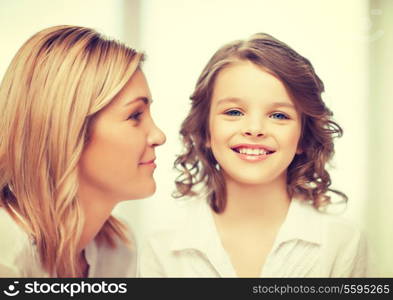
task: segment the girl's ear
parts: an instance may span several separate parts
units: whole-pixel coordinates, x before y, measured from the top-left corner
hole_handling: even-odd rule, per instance
[[[296,154],[302,154],[303,152],[303,151],[299,146],[296,151]]]
[[[211,148],[210,140],[207,140],[205,144],[205,145],[207,148]]]

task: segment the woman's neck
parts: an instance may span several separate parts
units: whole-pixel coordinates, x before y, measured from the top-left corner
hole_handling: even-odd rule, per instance
[[[110,216],[113,209],[117,202],[112,199],[103,193],[92,188],[88,187],[80,187],[78,191],[78,197],[84,216],[84,224],[81,236],[78,247],[78,252],[81,253],[90,242],[94,239]]]

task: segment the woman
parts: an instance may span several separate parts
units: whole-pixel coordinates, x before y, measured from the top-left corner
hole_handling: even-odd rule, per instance
[[[136,276],[136,255],[132,235],[125,225],[111,215],[113,207],[122,200],[143,198],[155,192],[155,183],[152,176],[154,169],[155,147],[165,142],[165,136],[155,125],[150,115],[151,95],[145,78],[139,66],[144,56],[116,41],[105,38],[92,29],[72,26],[56,26],[42,31],[30,38],[20,49],[11,63],[0,87],[0,108],[3,114],[0,123],[0,243],[2,251],[0,258],[0,277],[109,277]]]

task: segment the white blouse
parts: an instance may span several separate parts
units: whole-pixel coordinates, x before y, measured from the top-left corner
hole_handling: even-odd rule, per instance
[[[307,202],[293,199],[291,203],[285,220],[281,226],[272,248],[267,257],[259,277],[365,277],[369,275],[369,265],[366,241],[361,231],[349,222],[340,217],[319,212]],[[177,213],[182,214],[180,221],[174,223],[170,228],[154,232],[147,241],[145,246],[141,253],[140,273],[141,277],[238,277],[228,255],[222,245],[214,221],[211,210],[205,199],[190,199],[185,201]]]
[[[0,277],[49,277],[48,272],[43,269],[36,246],[26,233],[2,207],[0,209]],[[95,240],[88,244],[85,250],[86,259],[89,266],[88,277],[135,277],[137,265],[135,240],[132,235],[129,236],[132,246],[127,245],[119,241],[116,249],[105,245],[98,245]]]

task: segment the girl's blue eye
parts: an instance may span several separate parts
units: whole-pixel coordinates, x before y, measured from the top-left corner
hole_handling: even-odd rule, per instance
[[[144,112],[137,111],[139,112],[136,112],[132,114],[128,117],[128,120],[140,121],[140,118],[143,113]]]
[[[241,112],[241,111],[233,109],[233,110],[226,111],[225,114],[231,116],[240,116],[244,114]]]
[[[282,113],[273,113],[271,116],[272,118],[280,120],[286,120],[290,118],[286,115]]]

